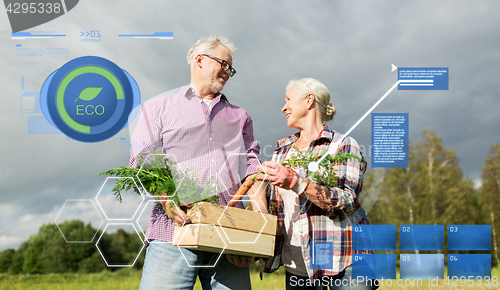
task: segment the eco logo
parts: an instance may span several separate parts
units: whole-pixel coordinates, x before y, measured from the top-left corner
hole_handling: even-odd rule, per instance
[[[85,56],[71,60],[54,72],[45,80],[40,93],[40,100],[42,111],[46,119],[68,137],[81,142],[99,142],[112,137],[128,125],[128,121],[134,119],[140,102],[140,93],[136,82],[128,73],[109,60],[94,56]]]
[[[4,0],[4,4],[8,15],[12,30],[14,33],[31,28],[55,19],[61,16],[72,9],[78,4],[79,0],[8,0]]]

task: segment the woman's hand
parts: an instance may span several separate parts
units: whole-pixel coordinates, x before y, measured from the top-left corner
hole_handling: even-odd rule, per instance
[[[294,188],[298,181],[298,176],[296,172],[290,168],[273,161],[267,161],[260,165],[256,168],[261,171],[266,173],[268,175],[257,175],[256,178],[258,180],[262,180],[269,181],[273,185],[275,185],[287,190]]]

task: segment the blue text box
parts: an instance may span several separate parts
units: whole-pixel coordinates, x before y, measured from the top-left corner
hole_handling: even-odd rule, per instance
[[[400,225],[400,250],[444,250],[444,225]]]
[[[396,279],[396,254],[357,254],[352,256],[353,263],[352,268],[352,278],[355,279],[358,277],[362,277],[366,280],[367,279]]]
[[[310,269],[322,269],[324,270],[329,269],[333,269],[333,242],[317,242],[313,241],[310,246]]]
[[[398,86],[398,90],[449,90],[449,69],[444,67],[429,68],[423,67],[416,67],[412,68],[406,67],[408,68],[398,68],[398,79],[400,82]]]
[[[396,250],[396,225],[357,225],[352,227],[352,236],[353,250]]]
[[[444,279],[444,254],[400,254],[400,279]]]
[[[448,274],[449,279],[460,279],[460,277],[465,277],[465,279],[491,279],[491,254],[448,254],[447,262]]]
[[[448,234],[447,238],[448,250],[491,250],[491,225],[448,225],[447,232]]]
[[[371,146],[372,166],[374,168],[407,168],[409,165],[409,137],[408,133],[409,129],[409,113],[372,113],[372,142]]]

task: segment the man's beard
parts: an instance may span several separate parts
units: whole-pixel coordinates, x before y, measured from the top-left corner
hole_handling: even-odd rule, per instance
[[[224,85],[219,82],[218,79],[218,75],[215,75],[215,76],[211,78],[208,78],[206,79],[210,81],[210,88],[211,92],[216,93],[218,93],[223,90],[224,86]]]

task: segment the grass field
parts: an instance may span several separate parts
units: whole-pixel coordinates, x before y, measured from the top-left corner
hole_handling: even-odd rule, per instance
[[[39,290],[125,290],[138,289],[141,275],[141,271],[126,268],[113,272],[105,272],[93,274],[59,274],[37,275],[16,275],[0,274],[0,289]],[[392,286],[383,286],[378,289],[395,289],[414,290],[421,289],[425,290],[438,289],[468,290],[473,289],[500,289],[499,284],[491,285],[493,281],[490,281],[490,286],[484,286],[484,281],[476,280],[463,281],[457,280],[450,280],[448,285],[445,284],[446,280],[441,280],[433,281],[433,283],[438,283],[438,285],[429,286],[429,280],[421,280],[421,285],[407,286],[395,286],[398,280],[385,280],[383,285],[386,285],[390,282]],[[268,274],[264,274],[264,278],[261,282],[257,267],[253,267],[251,273],[252,285],[253,289],[263,289],[267,290],[280,289],[284,289],[285,278],[283,268],[278,273]],[[500,273],[499,267],[492,270],[492,277],[498,277]],[[405,282],[408,284],[411,280],[399,280],[401,284]],[[194,289],[202,289],[198,282]],[[467,283],[475,285],[467,287]]]
[[[0,289],[33,290],[121,290],[138,289],[142,271],[125,268],[114,272],[107,272],[88,274],[58,274],[36,275],[16,275],[0,274]],[[251,274],[252,283],[255,289],[283,289],[284,281],[284,272],[280,273],[266,274],[264,280],[260,281],[258,270],[252,269]],[[193,289],[202,289],[198,282]]]

